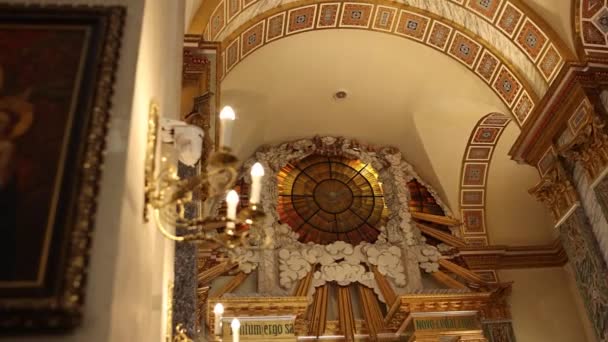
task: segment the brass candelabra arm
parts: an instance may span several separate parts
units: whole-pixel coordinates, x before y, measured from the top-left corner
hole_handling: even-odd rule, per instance
[[[230,220],[225,217],[215,215],[218,206],[224,199],[226,195],[234,186],[238,178],[238,159],[227,149],[223,149],[209,157],[207,169],[196,176],[180,179],[175,167],[163,165],[157,176],[147,178],[145,193],[148,206],[153,210],[153,215],[157,228],[166,238],[179,242],[209,242],[228,249],[239,247],[254,248],[260,247],[266,244],[266,234],[261,224],[265,218],[264,214],[255,203],[241,210],[236,219]],[[186,218],[186,211],[187,204],[197,200],[201,201],[203,212],[201,217]],[[228,207],[235,211],[235,202],[230,202]],[[178,233],[173,233],[174,228]]]
[[[173,342],[193,342],[193,340],[187,335],[186,330],[181,323],[175,327],[176,334],[173,339]]]

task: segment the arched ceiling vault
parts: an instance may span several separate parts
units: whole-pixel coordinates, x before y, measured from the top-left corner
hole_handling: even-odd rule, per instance
[[[558,38],[551,39],[551,28],[543,29],[526,12],[510,2],[496,0],[484,3],[487,7],[470,0],[465,7],[449,2],[435,1],[429,3],[411,0],[408,5],[400,5],[386,1],[360,2],[321,2],[317,0],[287,1],[278,4],[266,1],[241,3],[237,0],[226,0],[218,4],[205,31],[206,39],[222,41],[225,52],[225,73],[230,72],[234,66],[255,50],[271,42],[303,32],[335,28],[361,29],[390,34],[413,40],[439,50],[462,63],[488,84],[511,110],[520,125],[524,122],[538,98],[542,96],[566,59],[572,59],[570,52]]]
[[[479,19],[498,29],[510,38],[517,38],[521,27],[521,23],[529,21],[551,42],[555,44],[557,49],[563,57],[568,60],[573,58],[570,41],[572,37],[558,29],[562,33],[561,37],[547,21],[532,8],[543,9],[547,7],[554,8],[556,4],[551,0],[547,6],[546,0],[529,0],[525,2],[521,0],[492,0],[488,1],[470,0],[402,0],[396,2],[422,10],[452,21],[484,37],[475,30],[475,26],[484,27],[479,22],[466,13],[467,12]],[[191,23],[188,34],[201,34],[209,31],[210,19],[213,15],[218,15],[217,11],[225,1],[224,8],[223,25],[239,25],[263,11],[262,8],[278,7],[294,0],[275,1],[272,5],[267,1],[259,0],[210,0],[204,2],[192,16]],[[582,2],[600,3],[604,1],[592,0],[574,0],[577,7]],[[552,17],[547,20],[556,26],[560,26]],[[248,18],[239,18],[241,14],[246,14]],[[200,0],[186,0],[190,2],[200,2]],[[526,47],[520,44],[525,53]],[[541,10],[542,14],[547,15],[546,11]],[[218,32],[224,29],[220,27]],[[206,37],[212,39],[216,37]]]

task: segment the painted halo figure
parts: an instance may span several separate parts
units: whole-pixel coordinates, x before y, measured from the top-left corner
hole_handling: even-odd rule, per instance
[[[27,90],[16,96],[3,95],[4,83],[4,72],[0,66],[0,231],[3,237],[0,241],[0,280],[10,280],[14,275],[14,261],[16,250],[15,242],[17,225],[16,218],[16,209],[19,181],[19,170],[21,166],[16,154],[16,140],[29,130],[33,121],[33,107],[27,100],[30,91]]]

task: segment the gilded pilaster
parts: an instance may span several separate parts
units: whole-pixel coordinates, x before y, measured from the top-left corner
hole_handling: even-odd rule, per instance
[[[537,198],[536,199],[545,204],[552,214],[555,221],[558,222],[563,219],[565,215],[569,213],[573,207],[578,201],[578,197],[577,192],[565,170],[560,163],[556,161],[550,169],[536,186],[528,191]]]

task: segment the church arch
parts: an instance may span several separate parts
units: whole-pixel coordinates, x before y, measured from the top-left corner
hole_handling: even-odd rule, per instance
[[[429,3],[416,0],[405,0],[401,6],[391,2],[381,3],[382,8],[399,6],[407,10],[442,20],[450,26],[467,30],[475,37],[487,42],[506,57],[512,64],[520,69],[525,76],[532,78],[540,93],[546,92],[546,85],[550,84],[565,61],[576,59],[568,46],[552,28],[524,2],[518,0],[466,1],[451,1],[445,0]],[[207,8],[199,10],[195,23],[199,26],[202,21],[207,24],[204,31],[199,27],[195,30],[203,32],[206,41],[222,41],[241,26],[249,23],[260,14],[278,9],[320,3],[318,0],[307,0],[303,1],[283,0],[278,3],[250,0],[223,0],[216,3],[213,9]],[[331,3],[340,6],[340,1]]]
[[[518,124],[523,124],[548,86],[545,79],[539,87],[538,81],[530,81],[529,75],[513,64],[494,46],[464,28],[442,18],[410,7],[397,5],[391,2],[355,3],[329,2],[309,3],[305,1],[291,4],[269,10],[248,21],[226,36],[222,40],[223,78],[234,69],[236,65],[260,48],[273,42],[302,33],[330,29],[360,29],[392,35],[414,41],[433,48],[463,64],[493,90],[518,119]],[[553,66],[552,71],[547,71],[551,79],[564,62],[561,56]],[[210,35],[218,37],[219,32],[214,32]],[[533,73],[540,74],[536,68]]]

